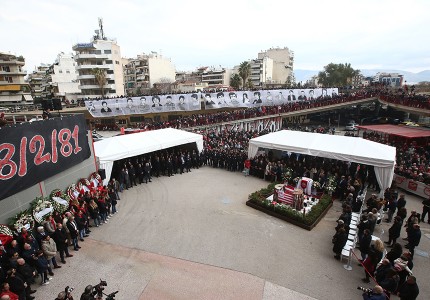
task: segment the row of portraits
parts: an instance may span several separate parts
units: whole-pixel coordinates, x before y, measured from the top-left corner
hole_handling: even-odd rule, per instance
[[[319,88],[317,89],[285,89],[269,90],[247,91],[239,91],[207,93],[199,93],[147,96],[119,98],[96,100],[89,100],[85,101],[86,107],[92,116],[97,117],[108,117],[121,115],[142,114],[182,111],[195,111],[201,109],[201,99],[203,99],[205,109],[215,109],[231,107],[242,107],[246,108],[251,107],[280,105],[293,102],[300,101],[314,100],[320,98],[330,98],[338,94],[338,88],[333,88],[327,89]]]

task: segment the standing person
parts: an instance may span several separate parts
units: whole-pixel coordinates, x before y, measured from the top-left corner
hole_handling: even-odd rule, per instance
[[[399,198],[397,202],[397,209],[399,210],[405,207],[406,205],[406,201],[404,193],[403,195],[402,193],[399,197]]]
[[[36,253],[37,257],[38,257],[36,265],[36,269],[38,273],[41,277],[41,285],[45,285],[49,284],[49,280],[53,279],[51,278],[53,277],[48,277],[48,269],[50,269],[48,260],[44,254],[45,253],[41,250],[38,250]]]
[[[414,251],[415,247],[419,245],[421,237],[421,232],[419,224],[415,223],[416,224],[413,224],[412,228],[408,233],[408,244],[404,247],[407,248],[408,248],[411,254],[411,258],[413,258],[414,254]]]
[[[119,200],[120,200],[119,192],[120,190],[120,183],[114,178],[112,178],[112,187],[116,195],[118,201]]]
[[[402,225],[402,219],[398,216],[397,215],[394,219],[394,223],[393,224],[389,229],[389,242],[384,242],[390,246],[388,247],[392,247],[396,242],[397,238],[401,237],[400,236]]]
[[[348,235],[345,230],[344,228],[340,228],[336,233],[333,238],[332,241],[334,245],[333,246],[333,250],[335,259],[340,260],[340,256],[341,252],[347,241]]]
[[[363,262],[363,265],[365,269],[365,278],[362,279],[362,281],[368,283],[370,282],[369,278],[373,275],[377,265],[381,260],[383,257],[384,245],[382,241],[378,239],[377,239],[374,244],[373,246],[372,244],[367,257]]]
[[[66,257],[72,257],[74,256],[70,254],[68,250],[68,243],[67,234],[61,223],[57,223],[57,228],[53,236],[53,238],[57,246],[57,250],[59,251],[61,261],[64,265],[66,263],[65,259],[64,254],[66,254]]]
[[[249,174],[251,166],[251,162],[249,158],[247,158],[244,162],[244,174],[245,176],[249,176]]]
[[[359,249],[361,253],[362,259],[361,261],[364,261],[366,258],[368,254],[370,247],[372,239],[372,237],[369,229],[365,229],[364,232],[363,236],[359,242],[360,244]],[[360,264],[359,264],[360,266],[362,265]]]
[[[421,221],[424,222],[425,217],[428,213],[428,222],[430,225],[430,199],[424,199],[426,200],[422,201],[423,207],[421,218]]]
[[[69,229],[70,235],[72,242],[75,251],[77,251],[81,248],[78,243],[78,235],[79,237],[78,227],[74,219],[74,216],[70,215],[68,218],[68,220],[66,223],[67,228]]]
[[[388,201],[388,206],[387,204],[388,210],[388,215],[386,220],[385,221],[389,223],[392,221],[392,218],[397,208],[397,204],[398,200],[396,199],[394,195],[391,195],[391,197]]]
[[[151,178],[150,174],[151,170],[151,166],[150,166],[149,162],[146,162],[144,168],[143,173],[144,177],[143,175],[143,180],[145,180],[145,183],[151,182]]]
[[[27,284],[22,277],[18,274],[17,274],[17,269],[13,268],[7,271],[7,273],[6,281],[9,285],[10,289],[13,293],[17,294],[19,298],[19,300],[31,300],[35,299],[35,297],[30,295],[27,295],[26,292]],[[36,290],[30,290],[30,294],[32,294],[36,292]]]
[[[416,300],[419,294],[419,290],[418,286],[416,282],[416,277],[414,276],[409,276],[406,282],[401,285],[398,290],[397,294],[400,298],[400,300]]]
[[[42,248],[44,255],[51,266],[51,270],[53,267],[54,269],[61,268],[57,263],[55,258],[57,251],[56,243],[53,239],[52,240],[48,234],[43,240],[42,243]]]
[[[4,299],[2,297],[5,296],[9,296],[9,298],[4,298],[7,299],[14,300],[18,300],[19,298],[19,296],[11,291],[10,292],[10,288],[9,283],[5,282],[2,285],[2,289],[0,295],[0,299]]]

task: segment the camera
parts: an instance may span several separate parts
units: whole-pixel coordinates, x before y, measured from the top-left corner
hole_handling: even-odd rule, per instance
[[[373,290],[371,288],[367,288],[358,286],[357,289],[363,291],[365,293],[369,294],[369,295],[373,293]]]

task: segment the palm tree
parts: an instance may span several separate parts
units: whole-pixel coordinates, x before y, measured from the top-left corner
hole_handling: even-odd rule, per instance
[[[100,87],[101,93],[102,98],[104,98],[104,87],[107,81],[106,74],[104,70],[99,68],[95,68],[91,71],[95,78],[95,79],[99,87]]]
[[[234,74],[230,79],[230,86],[237,90],[238,90],[241,84],[242,79],[241,78],[238,74]]]
[[[241,87],[245,88],[247,80],[250,75],[251,70],[251,66],[249,62],[245,61],[239,65],[239,74],[242,79],[243,83],[243,86]]]

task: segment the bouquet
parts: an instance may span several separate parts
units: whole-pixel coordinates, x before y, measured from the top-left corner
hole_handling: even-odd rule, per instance
[[[80,194],[78,188],[77,190],[77,186],[75,184],[71,184],[67,189],[66,191],[67,195],[70,199],[71,200],[78,200],[79,194]]]

